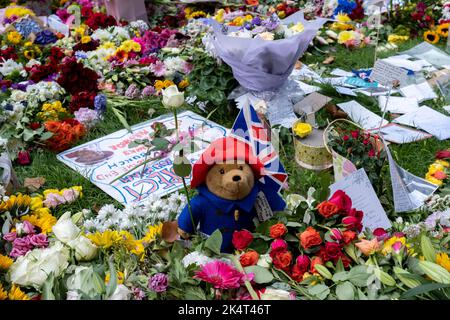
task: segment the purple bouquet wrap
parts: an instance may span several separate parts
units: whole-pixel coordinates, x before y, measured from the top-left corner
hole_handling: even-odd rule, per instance
[[[214,38],[213,42],[217,55],[232,68],[233,74],[236,80],[244,87],[249,90],[260,91],[275,90],[283,85],[292,71],[297,60],[301,57],[321,26],[328,20],[323,18],[308,21],[304,19],[303,13],[300,11],[281,21],[281,23],[287,25],[300,22],[304,25],[304,30],[300,33],[285,39],[280,39],[271,41],[267,41],[260,38],[243,38],[230,36],[224,33],[223,26],[213,20],[212,24],[214,31]],[[230,32],[238,30],[240,28],[228,26],[226,31]]]

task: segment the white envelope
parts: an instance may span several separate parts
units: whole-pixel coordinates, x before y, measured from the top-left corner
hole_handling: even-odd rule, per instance
[[[343,110],[352,120],[360,125],[363,129],[367,130],[374,129],[378,129],[380,125],[383,126],[388,124],[389,122],[374,113],[353,100],[345,103],[337,104],[337,106]]]
[[[396,97],[390,96],[389,98],[386,96],[379,96],[378,99],[379,106],[382,111],[386,108],[386,111],[393,113],[403,114],[411,112],[416,110],[420,107],[416,98]],[[387,101],[387,106],[385,105]]]

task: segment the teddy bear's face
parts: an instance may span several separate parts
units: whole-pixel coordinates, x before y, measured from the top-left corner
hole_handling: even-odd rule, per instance
[[[208,172],[206,179],[206,184],[210,192],[222,198],[229,200],[240,200],[246,197],[251,191],[254,185],[254,174],[249,164],[236,162],[231,164],[215,164]]]

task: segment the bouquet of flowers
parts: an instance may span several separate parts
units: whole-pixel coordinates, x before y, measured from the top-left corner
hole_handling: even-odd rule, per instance
[[[215,39],[213,41],[217,55],[232,68],[234,76],[239,83],[247,89],[259,91],[274,90],[282,86],[292,71],[296,62],[305,51],[320,27],[325,23],[326,19],[318,19],[311,21],[305,21],[302,12],[298,12],[283,20],[279,20],[277,16],[272,16],[265,20],[258,22],[256,17],[248,27],[256,26],[252,32],[245,27],[222,27],[217,22],[213,21]],[[282,38],[275,40],[276,29],[284,30]],[[292,36],[284,38],[285,32]],[[260,34],[254,38],[253,34]],[[244,35],[239,37],[233,35]]]

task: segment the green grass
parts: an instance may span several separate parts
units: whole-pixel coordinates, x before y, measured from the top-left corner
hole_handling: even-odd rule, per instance
[[[46,182],[43,188],[62,188],[80,184],[83,188],[83,198],[70,206],[70,210],[74,211],[86,208],[96,209],[107,203],[119,204],[89,181],[62,163],[56,160],[56,154],[44,149],[37,149],[32,152],[32,165],[23,167],[15,166],[16,171],[21,182],[28,177],[45,177]],[[400,145],[391,145],[392,152],[399,165],[412,173],[421,177],[425,175],[428,166],[434,159],[435,152],[450,147],[450,140],[440,141],[434,138],[430,138],[423,141]],[[310,185],[322,191],[320,198],[325,198],[327,187],[331,183],[332,175],[330,171],[319,173],[299,168],[294,160],[292,139],[285,138],[281,158],[289,175],[289,194],[294,192],[305,194]],[[373,63],[374,51],[373,47],[350,51],[340,46],[333,54],[336,58],[335,62],[331,65],[329,70],[338,67],[346,70],[371,67]],[[84,143],[122,129],[123,127],[113,113],[109,106],[104,120],[83,139],[78,144]],[[150,106],[155,110],[154,117],[168,112],[159,104],[137,106],[132,105],[122,108],[125,112],[128,123],[132,125],[150,119],[147,111]],[[211,116],[212,120],[227,127],[231,126],[238,111],[235,107],[230,107],[216,110]],[[359,96],[356,100],[377,114],[381,114],[374,97]],[[320,63],[330,54],[322,54],[314,51],[314,54],[305,56],[302,60],[305,64]],[[324,93],[330,95],[335,103],[351,100],[348,96],[340,96],[333,90],[327,89]],[[401,45],[399,50],[403,51],[415,45],[421,41],[410,41]],[[432,107],[442,112],[442,103],[437,105],[427,103]],[[379,54],[380,59],[396,53],[392,52]],[[68,207],[58,208],[57,214],[66,211]],[[200,110],[192,110],[205,116]]]

